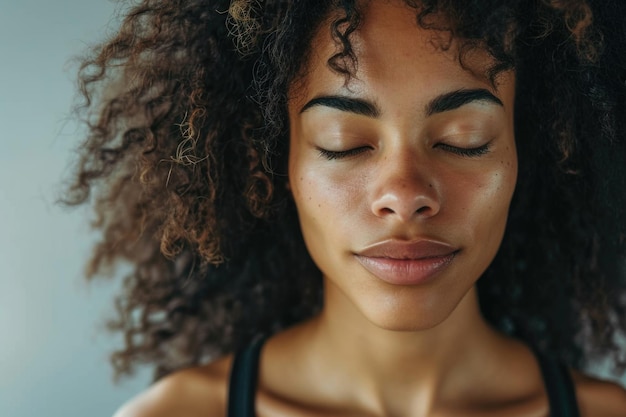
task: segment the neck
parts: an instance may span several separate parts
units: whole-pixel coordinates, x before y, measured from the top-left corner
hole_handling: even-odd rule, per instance
[[[325,306],[321,314],[310,323],[314,332],[314,345],[319,355],[324,355],[325,370],[337,370],[329,382],[337,390],[350,386],[351,393],[357,393],[364,406],[383,415],[393,415],[392,408],[398,404],[410,408],[413,401],[420,410],[413,408],[413,412],[427,414],[442,397],[461,395],[471,385],[486,363],[494,364],[494,354],[502,350],[505,339],[487,325],[480,313],[475,289],[470,290],[451,314],[442,322],[429,329],[413,331],[397,331],[380,328],[368,320],[345,296],[339,289],[327,285],[325,293]],[[397,414],[402,414],[405,410],[397,410]]]

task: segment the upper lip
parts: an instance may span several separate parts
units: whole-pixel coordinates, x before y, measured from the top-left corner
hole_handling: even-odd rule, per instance
[[[389,239],[372,244],[357,252],[356,255],[360,256],[378,258],[407,259],[405,260],[416,259],[421,259],[446,256],[455,253],[458,249],[446,243],[434,240],[424,239],[409,241],[393,239]]]

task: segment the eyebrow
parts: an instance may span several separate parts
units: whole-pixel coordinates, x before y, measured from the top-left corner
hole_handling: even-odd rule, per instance
[[[486,89],[460,89],[437,96],[426,105],[425,113],[428,116],[456,109],[465,105],[475,102],[484,102],[497,105],[504,107],[502,101]],[[322,106],[369,117],[376,118],[380,116],[381,112],[379,108],[375,103],[362,99],[338,95],[328,95],[315,97],[304,105],[300,111],[302,113],[316,106]]]
[[[426,115],[430,116],[434,114],[440,113],[456,109],[467,104],[475,102],[484,102],[497,105],[504,107],[502,101],[486,89],[462,89],[443,94],[432,100],[426,107]]]
[[[380,116],[380,111],[376,104],[366,100],[344,96],[334,95],[324,96],[315,97],[304,105],[299,113],[302,113],[315,106],[322,106],[369,117],[376,118]]]

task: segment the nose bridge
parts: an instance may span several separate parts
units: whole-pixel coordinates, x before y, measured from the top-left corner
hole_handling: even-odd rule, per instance
[[[376,175],[371,207],[374,214],[379,217],[385,217],[389,216],[396,217],[404,221],[409,220],[414,217],[429,217],[434,215],[439,211],[440,207],[436,186],[432,169],[418,150],[412,149],[408,146],[400,146],[386,151],[381,157],[380,169]]]

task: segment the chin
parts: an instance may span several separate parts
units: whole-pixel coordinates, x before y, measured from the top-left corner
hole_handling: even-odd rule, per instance
[[[443,297],[436,293],[436,289],[429,290],[410,288],[399,288],[397,293],[379,297],[375,300],[364,300],[356,306],[367,320],[374,325],[385,330],[401,332],[413,332],[430,330],[446,322],[457,308],[469,291],[455,297],[443,290]]]

